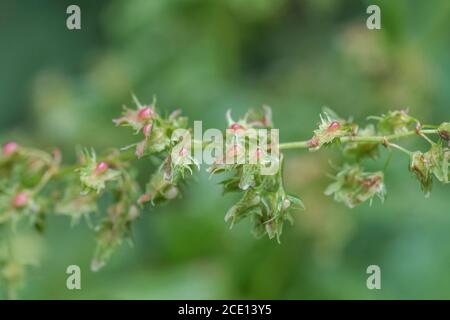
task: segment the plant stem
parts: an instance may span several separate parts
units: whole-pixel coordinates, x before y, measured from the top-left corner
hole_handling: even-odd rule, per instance
[[[418,133],[414,130],[410,130],[412,131],[408,131],[400,133],[383,136],[345,136],[340,138],[340,141],[344,143],[352,142],[361,143],[380,143],[380,144],[394,140],[410,136],[417,135]],[[304,141],[299,141],[283,143],[279,145],[280,150],[295,149],[304,149],[309,148],[309,140]],[[437,130],[433,129],[427,130],[420,130],[419,134],[437,134]]]
[[[397,149],[405,153],[410,156],[412,153],[412,152],[398,145],[393,143],[389,143],[389,146]]]
[[[280,150],[293,149],[304,149],[309,148],[309,140],[305,141],[300,141],[283,143],[279,144],[279,146]]]

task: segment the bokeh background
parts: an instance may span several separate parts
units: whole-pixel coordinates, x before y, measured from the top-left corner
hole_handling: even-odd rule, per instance
[[[134,140],[129,130],[113,127],[111,119],[119,114],[123,104],[131,104],[131,92],[147,103],[156,94],[159,108],[166,110],[182,108],[191,120],[204,120],[204,127],[224,128],[224,112],[230,107],[237,116],[249,108],[267,104],[272,106],[282,141],[309,139],[324,105],[344,116],[352,115],[357,121],[365,121],[366,116],[408,107],[411,113],[429,124],[450,120],[450,1],[436,1],[233,0],[25,1],[1,0],[0,7],[0,141],[15,139],[21,143],[46,148],[56,146],[62,149],[67,163],[74,159],[76,144],[100,149],[123,146]],[[407,170],[408,159],[402,154],[396,154],[386,172],[389,196],[383,206],[376,201],[351,210],[325,196],[322,191],[330,181],[326,174],[334,171],[328,162],[341,163],[336,151],[315,152],[288,151],[286,176],[288,189],[305,200],[306,210],[295,215],[295,225],[285,227],[281,245],[267,239],[255,240],[245,222],[230,230],[223,220],[226,210],[236,199],[233,195],[222,197],[219,185],[203,172],[190,184],[181,200],[149,211],[135,225],[133,247],[123,245],[104,269],[94,274],[88,268],[94,248],[94,235],[84,223],[71,228],[68,218],[57,216],[49,218],[44,237],[29,231],[21,231],[19,244],[23,254],[39,258],[39,265],[28,268],[26,284],[19,293],[19,298],[32,299],[218,299],[314,299],[450,298],[450,216],[449,187],[436,184],[430,199],[425,199],[412,175]],[[82,290],[66,290],[66,266],[78,264],[82,270]],[[81,7],[82,30],[70,31],[66,29],[67,5],[75,3]],[[366,29],[366,7],[377,3],[381,8],[382,30]],[[382,273],[382,290],[368,290],[366,268],[372,264],[380,265]],[[382,169],[386,153],[378,161],[368,160],[365,165],[374,169]],[[141,169],[141,178],[144,183],[151,171],[144,163]],[[409,141],[405,145],[411,148],[426,147],[421,143]]]

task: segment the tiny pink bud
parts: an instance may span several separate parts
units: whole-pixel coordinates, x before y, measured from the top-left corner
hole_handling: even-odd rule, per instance
[[[327,129],[327,130],[333,132],[331,131],[335,131],[339,129],[340,129],[341,126],[339,122],[335,121],[331,122]]]
[[[146,120],[150,118],[153,114],[153,111],[151,107],[145,107],[141,108],[138,114],[138,119],[141,120]]]
[[[184,157],[188,155],[188,150],[186,149],[188,148],[182,147],[179,153],[181,157]]]
[[[308,143],[308,147],[312,148],[317,147],[319,146],[319,142],[318,138],[314,136],[314,137],[310,139]]]
[[[109,167],[108,164],[102,161],[103,162],[99,162],[96,167],[95,172],[96,175],[99,175],[103,173],[108,170]]]
[[[146,138],[148,138],[152,130],[152,124],[146,124],[143,128],[143,133]]]
[[[19,146],[17,143],[13,142],[9,142],[5,144],[4,143],[2,151],[3,155],[3,156],[7,157],[11,155],[17,151],[19,147]]]
[[[25,192],[19,192],[14,198],[12,202],[12,206],[15,208],[21,208],[25,207],[29,199],[28,198],[28,194]]]
[[[229,129],[233,130],[234,131],[241,129],[243,129],[243,128],[240,124],[236,123],[234,123],[230,125]]]

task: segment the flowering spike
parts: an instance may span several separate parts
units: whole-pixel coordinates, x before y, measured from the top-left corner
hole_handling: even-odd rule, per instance
[[[132,223],[139,215],[139,207],[148,202],[155,204],[177,198],[185,179],[199,164],[197,159],[190,156],[191,144],[187,144],[181,137],[173,134],[181,129],[190,133],[187,120],[178,109],[167,116],[158,114],[155,108],[156,100],[144,106],[133,96],[136,107],[131,109],[125,107],[122,116],[112,121],[117,125],[131,126],[135,134],[142,132],[141,140],[120,150],[134,149],[138,158],[154,154],[151,160],[160,159],[159,168],[150,179],[144,191],[140,190],[135,172],[131,166],[130,152],[114,151],[105,155],[98,160],[94,151],[86,150],[78,154],[80,162],[76,165],[75,174],[73,168],[60,166],[61,156],[59,152],[51,154],[41,150],[20,147],[14,142],[4,143],[0,158],[0,224],[29,217],[38,230],[42,229],[43,218],[47,212],[69,215],[74,222],[83,217],[91,224],[90,214],[98,211],[100,206],[107,213],[96,227],[97,247],[92,265],[95,270],[103,266],[117,246],[130,237]],[[279,144],[280,150],[295,148],[317,150],[323,146],[338,145],[344,154],[355,156],[354,163],[343,165],[325,192],[351,208],[364,202],[370,203],[377,196],[382,202],[386,193],[383,171],[365,172],[359,163],[360,157],[376,157],[379,146],[391,147],[388,151],[399,150],[411,156],[409,168],[417,177],[425,194],[429,194],[434,179],[443,183],[450,183],[449,171],[450,151],[447,145],[450,141],[450,122],[444,122],[439,126],[423,125],[404,110],[390,112],[374,119],[379,123],[360,128],[349,119],[343,119],[329,109],[324,109],[319,124],[310,140]],[[293,210],[304,209],[303,201],[285,192],[282,170],[283,154],[272,155],[275,143],[271,135],[263,139],[263,145],[269,147],[253,149],[255,138],[241,133],[240,129],[269,129],[273,127],[271,109],[265,105],[259,110],[251,109],[235,122],[229,109],[226,116],[228,129],[235,131],[217,154],[217,159],[208,171],[212,174],[227,173],[227,178],[221,182],[224,193],[240,191],[241,197],[226,213],[225,219],[231,226],[248,217],[253,228],[252,232],[258,237],[265,235],[279,241],[286,221],[293,223]],[[417,151],[411,152],[393,141],[412,136],[423,138],[432,146],[425,152]],[[269,164],[277,163],[279,168],[273,175],[263,174],[263,169]],[[234,164],[223,160],[236,157]],[[20,157],[8,158],[20,150]],[[100,197],[107,188],[107,196]],[[202,145],[204,141],[193,141]],[[433,140],[433,135],[441,138]]]

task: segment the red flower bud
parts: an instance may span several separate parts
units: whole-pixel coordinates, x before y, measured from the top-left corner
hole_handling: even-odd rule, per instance
[[[108,164],[104,162],[99,162],[101,163],[98,163],[95,170],[95,174],[98,175],[102,174],[103,173],[109,169],[109,168]]]
[[[332,132],[337,130],[340,129],[341,126],[339,122],[335,121],[332,121],[329,126],[328,125],[327,131]]]
[[[21,208],[25,207],[29,200],[28,195],[26,192],[19,192],[14,198],[12,202],[12,206],[15,208]]]
[[[229,129],[233,130],[234,131],[241,129],[243,129],[243,128],[240,124],[236,123],[234,123],[230,125]]]
[[[153,109],[150,107],[145,107],[141,108],[138,114],[138,119],[141,120],[146,120],[150,118],[153,114]]]
[[[17,143],[13,142],[9,142],[5,144],[4,143],[2,151],[3,155],[3,156],[7,157],[11,155],[17,151],[19,147],[19,146]]]

